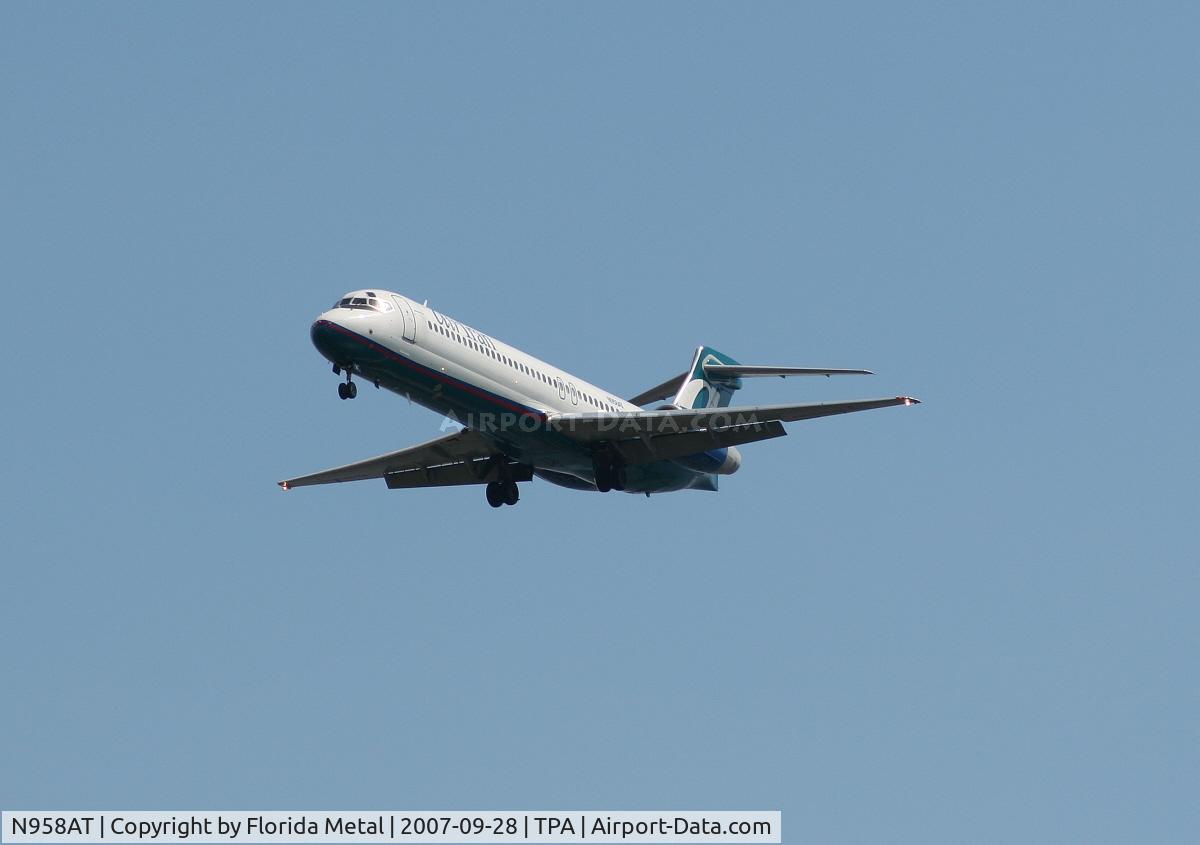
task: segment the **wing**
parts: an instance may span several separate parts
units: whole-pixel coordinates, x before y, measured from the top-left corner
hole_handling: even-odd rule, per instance
[[[714,449],[738,445],[787,435],[782,423],[776,421],[655,435],[647,435],[616,440],[613,444],[626,465],[637,465],[692,455]]]
[[[888,398],[845,402],[792,405],[775,405],[696,409],[679,409],[608,414],[564,414],[551,416],[548,421],[554,429],[578,441],[589,442],[688,434],[701,430],[722,430],[780,422],[791,422],[892,406],[919,404],[919,400],[909,397]]]
[[[277,482],[285,491],[294,487],[380,478],[384,478],[389,488],[436,486],[485,483],[500,478],[502,467],[507,469],[506,477],[522,480],[528,469],[512,463],[481,434],[471,430],[464,430],[416,446],[308,475]]]

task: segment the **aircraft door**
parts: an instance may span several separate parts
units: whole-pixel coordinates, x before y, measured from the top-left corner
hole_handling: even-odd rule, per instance
[[[415,342],[416,338],[416,326],[417,328],[416,316],[410,302],[404,298],[393,294],[393,298],[402,317],[403,325],[403,338],[408,341]]]

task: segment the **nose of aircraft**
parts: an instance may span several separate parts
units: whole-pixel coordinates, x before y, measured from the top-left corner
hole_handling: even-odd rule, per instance
[[[336,317],[333,312],[325,312],[316,319],[310,329],[310,335],[313,345],[326,359],[335,364],[342,364],[346,363],[344,351],[346,329]]]

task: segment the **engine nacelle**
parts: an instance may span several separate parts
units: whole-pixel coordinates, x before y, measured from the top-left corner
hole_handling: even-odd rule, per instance
[[[740,452],[735,446],[719,448],[674,459],[675,463],[697,472],[725,475],[730,475],[737,471],[740,467],[742,459]]]

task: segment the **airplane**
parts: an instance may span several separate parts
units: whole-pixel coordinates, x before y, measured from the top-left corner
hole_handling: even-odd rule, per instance
[[[382,478],[389,490],[483,484],[488,504],[494,508],[518,503],[519,484],[537,478],[575,490],[653,494],[689,489],[716,492],[719,477],[738,471],[742,458],[737,446],[786,435],[783,423],[892,406],[920,404],[909,396],[829,403],[729,406],[733,395],[751,377],[870,375],[868,370],[745,365],[706,345],[695,349],[688,369],[627,400],[400,294],[376,288],[350,291],[313,322],[310,331],[313,344],[339,377],[338,396],[345,401],[357,397],[358,380],[397,393],[463,425],[460,430],[402,450],[279,482],[284,491],[304,486]],[[651,411],[641,406],[669,399]]]

